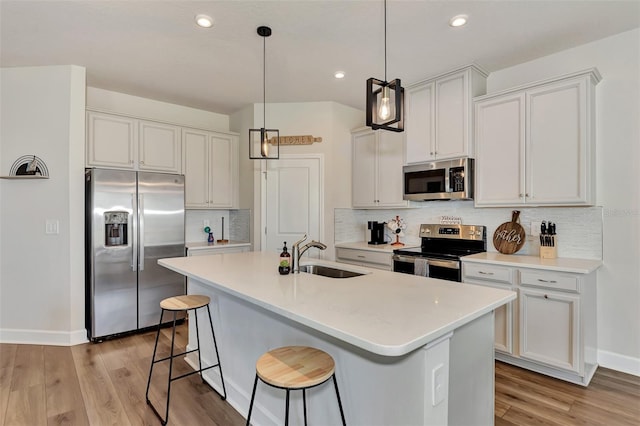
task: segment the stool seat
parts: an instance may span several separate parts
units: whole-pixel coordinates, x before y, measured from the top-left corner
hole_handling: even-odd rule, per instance
[[[165,310],[172,311],[178,311],[195,309],[203,307],[209,304],[210,300],[209,296],[199,295],[183,295],[166,298],[160,302],[160,307]]]
[[[288,346],[278,348],[265,353],[258,360],[256,364],[256,372],[262,381],[273,386],[291,389],[299,389],[312,387],[326,381],[335,373],[335,363],[332,357],[324,351],[314,348],[303,346]]]

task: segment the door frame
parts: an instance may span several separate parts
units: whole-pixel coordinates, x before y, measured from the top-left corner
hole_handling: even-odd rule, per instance
[[[280,153],[281,160],[318,160],[319,166],[319,203],[318,207],[319,211],[319,238],[321,242],[325,242],[324,228],[324,208],[325,204],[324,181],[324,154],[320,153],[298,154],[284,154]],[[267,162],[280,160],[265,160],[261,161],[260,174],[260,225],[259,229],[260,235],[260,251],[266,251],[266,236],[264,230],[266,225],[267,209],[267,198],[266,194],[267,188],[266,182]]]

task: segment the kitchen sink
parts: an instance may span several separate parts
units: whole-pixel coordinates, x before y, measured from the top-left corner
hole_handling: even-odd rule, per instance
[[[357,272],[335,268],[327,266],[314,264],[308,264],[299,266],[300,272],[333,278],[347,278],[359,276],[364,275],[364,273]]]

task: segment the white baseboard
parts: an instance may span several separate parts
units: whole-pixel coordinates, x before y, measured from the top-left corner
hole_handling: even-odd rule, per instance
[[[640,359],[602,350],[598,350],[597,353],[598,364],[603,367],[618,371],[637,376],[640,376]]]
[[[60,346],[72,346],[88,342],[86,329],[84,329],[67,332],[59,331],[38,330],[16,329],[0,329],[0,343],[29,344]]]

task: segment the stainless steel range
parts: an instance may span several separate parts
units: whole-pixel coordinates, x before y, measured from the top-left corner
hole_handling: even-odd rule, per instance
[[[487,243],[485,226],[471,225],[456,225],[422,224],[420,227],[421,247],[417,248],[401,249],[394,250],[393,263],[395,272],[407,273],[460,282],[461,278],[461,264],[460,257],[481,252],[486,252]]]

